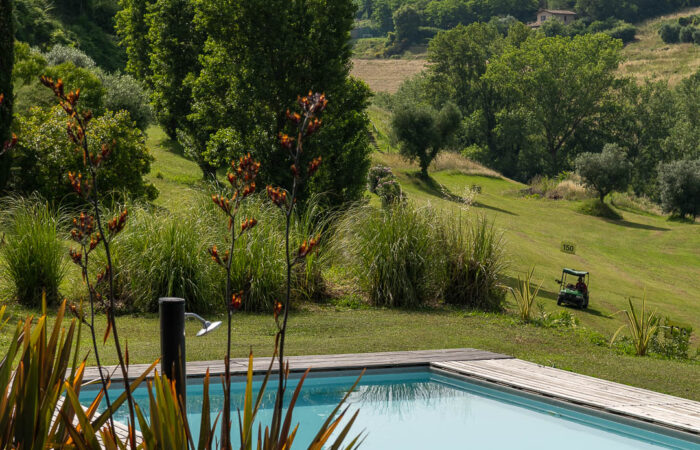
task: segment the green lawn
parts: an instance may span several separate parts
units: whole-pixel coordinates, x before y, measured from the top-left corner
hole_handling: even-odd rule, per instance
[[[700,331],[700,297],[693,291],[700,274],[700,225],[671,222],[662,217],[623,211],[624,222],[611,222],[576,213],[576,202],[525,199],[516,194],[521,185],[505,179],[471,174],[487,172],[466,160],[455,158],[441,164],[442,170],[432,173],[433,178],[455,194],[460,194],[467,185],[478,184],[483,190],[467,214],[486,214],[504,232],[509,266],[507,282],[535,264],[537,280],[544,279],[540,300],[547,311],[561,311],[554,298],[557,286],[554,281],[563,266],[591,270],[591,305],[588,311],[569,310],[581,321],[579,327],[551,329],[522,324],[511,314],[482,314],[444,308],[407,311],[370,308],[349,295],[320,304],[301,304],[291,315],[288,354],[311,354],[470,347],[500,352],[539,363],[693,399],[700,400],[700,391],[697,387],[700,361],[679,362],[652,357],[641,358],[619,354],[604,343],[622,322],[622,316],[612,314],[625,307],[627,296],[640,297],[646,287],[649,306],[674,319],[689,322]],[[156,204],[175,211],[200,184],[200,169],[168,146],[164,135],[156,128],[150,128],[148,139],[155,160],[149,177],[162,192]],[[159,354],[158,320],[155,315],[118,317],[120,336],[128,341],[131,363],[150,362]],[[244,356],[251,347],[258,357],[271,354],[275,329],[271,315],[239,314],[234,317],[234,356]],[[415,177],[415,168],[391,153],[375,153],[375,160],[392,166],[412,202],[443,208],[459,208],[459,204],[444,200],[442,194]],[[226,333],[222,329],[202,338],[193,337],[199,325],[188,322],[188,360],[219,359],[223,357]],[[574,240],[578,246],[574,256],[559,252],[560,240]],[[115,363],[112,347],[108,341],[102,352],[105,363]],[[31,312],[14,305],[9,309],[16,316],[23,316]],[[70,276],[71,289],[79,289],[79,278]],[[6,329],[0,337],[0,347],[7,345],[8,333]],[[97,326],[100,337],[104,329],[104,318],[100,315]],[[89,339],[84,333],[82,343],[87,352]]]

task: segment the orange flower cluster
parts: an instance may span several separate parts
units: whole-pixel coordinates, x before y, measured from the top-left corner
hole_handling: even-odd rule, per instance
[[[280,143],[281,146],[287,149],[292,149],[292,148],[294,144],[294,138],[293,138],[288,135],[283,133],[279,133],[278,136]]]
[[[217,247],[218,246],[214,245],[212,247],[208,249],[208,251],[211,256],[213,261],[222,266],[224,266],[228,261],[229,256],[229,252],[227,250],[223,256],[220,256],[218,252]]]
[[[116,143],[116,141],[112,141],[112,146],[108,146],[107,144],[102,144],[100,154],[92,154],[90,157],[92,164],[97,167],[108,157]]]
[[[315,118],[311,120],[310,119],[306,129],[306,136],[310,135],[314,133],[319,129],[322,124],[322,120],[317,119],[319,118]]]
[[[71,185],[73,189],[77,194],[81,195],[85,194],[87,195],[90,191],[91,186],[88,180],[84,180],[81,173],[74,174],[73,172],[68,172],[68,177]]]
[[[91,251],[95,249],[100,242],[101,242],[102,238],[101,234],[98,232],[91,235],[89,245],[89,250]]]
[[[101,272],[96,275],[96,283],[99,284],[107,280],[109,276],[109,267],[108,267],[103,271]]]
[[[236,183],[241,182],[245,184],[252,183],[254,192],[254,180],[258,173],[260,166],[259,162],[254,161],[250,153],[240,158],[237,165],[235,161],[231,162],[232,172],[229,173],[228,178],[232,186],[236,187]]]
[[[243,296],[243,291],[239,291],[238,293],[233,293],[230,308],[233,310],[240,310],[242,306]]]
[[[10,140],[5,142],[0,150],[0,155],[12,149],[17,144],[18,140],[16,134],[12,133],[12,136]]]
[[[315,158],[309,163],[308,174],[310,176],[312,176],[318,169],[320,165],[322,160],[322,156],[318,156],[320,157]]]
[[[76,250],[72,249],[69,249],[69,254],[72,260],[75,264],[80,265],[82,264],[82,253]]]
[[[321,236],[317,236],[314,238],[312,238],[307,241],[305,240],[299,248],[298,253],[299,258],[303,258],[310,254],[318,244]]]
[[[273,312],[274,314],[274,318],[276,321],[278,317],[283,308],[283,307],[282,303],[278,302],[276,302]]]
[[[83,212],[81,212],[79,217],[73,219],[73,225],[74,227],[71,231],[71,235],[72,239],[79,243],[83,241],[86,236],[91,236],[95,229],[94,224],[94,216],[88,216]]]
[[[323,111],[326,107],[328,102],[324,94],[318,93],[314,93],[310,90],[307,96],[298,98],[298,103],[302,110],[306,115],[311,116],[319,113]]]
[[[298,125],[301,121],[302,120],[302,116],[298,113],[296,112],[292,113],[291,114],[289,109],[287,109],[286,114],[287,119],[291,122]]]
[[[251,218],[244,220],[241,224],[241,232],[243,232],[249,229],[251,229],[257,224],[257,220],[253,218]]]
[[[281,208],[286,206],[287,200],[287,192],[279,188],[272,188],[271,186],[267,186],[267,194],[271,201]]]
[[[228,199],[220,195],[212,195],[212,201],[220,208],[229,215],[231,214],[231,201]]]
[[[128,212],[125,208],[119,215],[120,216],[115,217],[108,222],[108,227],[110,234],[114,235],[122,231],[125,225]]]

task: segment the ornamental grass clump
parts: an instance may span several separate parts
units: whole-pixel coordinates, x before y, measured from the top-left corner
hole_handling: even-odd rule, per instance
[[[444,272],[442,274],[442,297],[446,303],[486,311],[499,311],[503,309],[504,291],[500,286],[502,274],[506,266],[502,234],[495,229],[493,222],[489,222],[485,217],[478,217],[468,220],[460,213],[444,215],[437,230],[438,234],[436,241],[440,251],[439,255]]]
[[[440,270],[435,247],[430,239],[436,235],[435,230],[437,223],[435,212],[428,208],[415,208],[412,204],[400,205],[396,204],[386,208],[379,209],[368,206],[359,206],[352,208],[345,213],[336,226],[336,237],[333,252],[351,267],[359,286],[373,305],[393,307],[419,307],[436,298],[439,292],[439,277],[435,276]]]
[[[113,255],[115,270],[115,282],[122,309],[143,312],[157,312],[159,297],[177,297],[185,299],[187,311],[199,313],[212,312],[222,309],[218,300],[223,293],[222,287],[224,282],[222,274],[209,264],[206,250],[209,245],[209,229],[205,219],[194,214],[184,218],[168,212],[150,210],[143,207],[131,207],[129,227],[124,230],[116,240]]]
[[[18,197],[8,197],[0,203],[2,229],[8,230],[4,237],[4,243],[0,243],[0,278],[4,289],[9,289],[5,293],[23,305],[31,307],[41,307],[42,294],[46,295],[47,302],[51,305],[56,304],[60,297],[59,290],[66,273],[67,260],[63,243],[61,228],[64,224],[64,212],[60,210],[53,210],[41,199],[37,197],[22,198]]]

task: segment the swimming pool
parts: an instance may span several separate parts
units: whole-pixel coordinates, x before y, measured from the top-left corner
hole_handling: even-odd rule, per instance
[[[700,449],[700,442],[685,439],[683,434],[661,432],[631,421],[612,420],[610,416],[590,410],[568,406],[501,388],[497,389],[440,371],[424,368],[368,371],[349,400],[351,413],[360,407],[360,413],[353,429],[354,435],[363,430],[368,434],[362,449],[427,449],[458,448],[485,449],[646,449],[661,448]],[[305,382],[294,412],[294,423],[301,423],[295,442],[295,448],[305,448],[315,435],[319,427],[355,381],[357,372],[314,372]],[[201,380],[193,379],[188,382],[187,396],[188,418],[196,433],[200,420],[202,392]],[[263,424],[269,423],[275,386],[269,386],[259,416]],[[223,396],[220,384],[212,378],[210,397],[213,413],[221,409]],[[244,382],[238,377],[232,387],[232,409],[242,408]],[[144,388],[135,390],[135,398],[148,417],[148,395]],[[96,389],[81,392],[81,400],[87,403],[94,397]],[[124,407],[117,413],[117,420],[126,422],[127,412]],[[290,396],[298,380],[290,379],[288,392]],[[238,438],[238,430],[234,429],[234,439]],[[237,423],[234,415],[234,428]]]

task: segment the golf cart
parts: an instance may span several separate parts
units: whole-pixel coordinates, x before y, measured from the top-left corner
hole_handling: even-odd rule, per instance
[[[576,306],[579,308],[587,308],[589,301],[589,273],[584,271],[580,271],[564,268],[562,272],[562,276],[560,280],[554,280],[560,284],[560,290],[557,301],[557,305],[568,304]],[[574,278],[572,283],[567,283],[567,276],[572,276]],[[577,280],[583,278],[584,286],[578,285]]]

